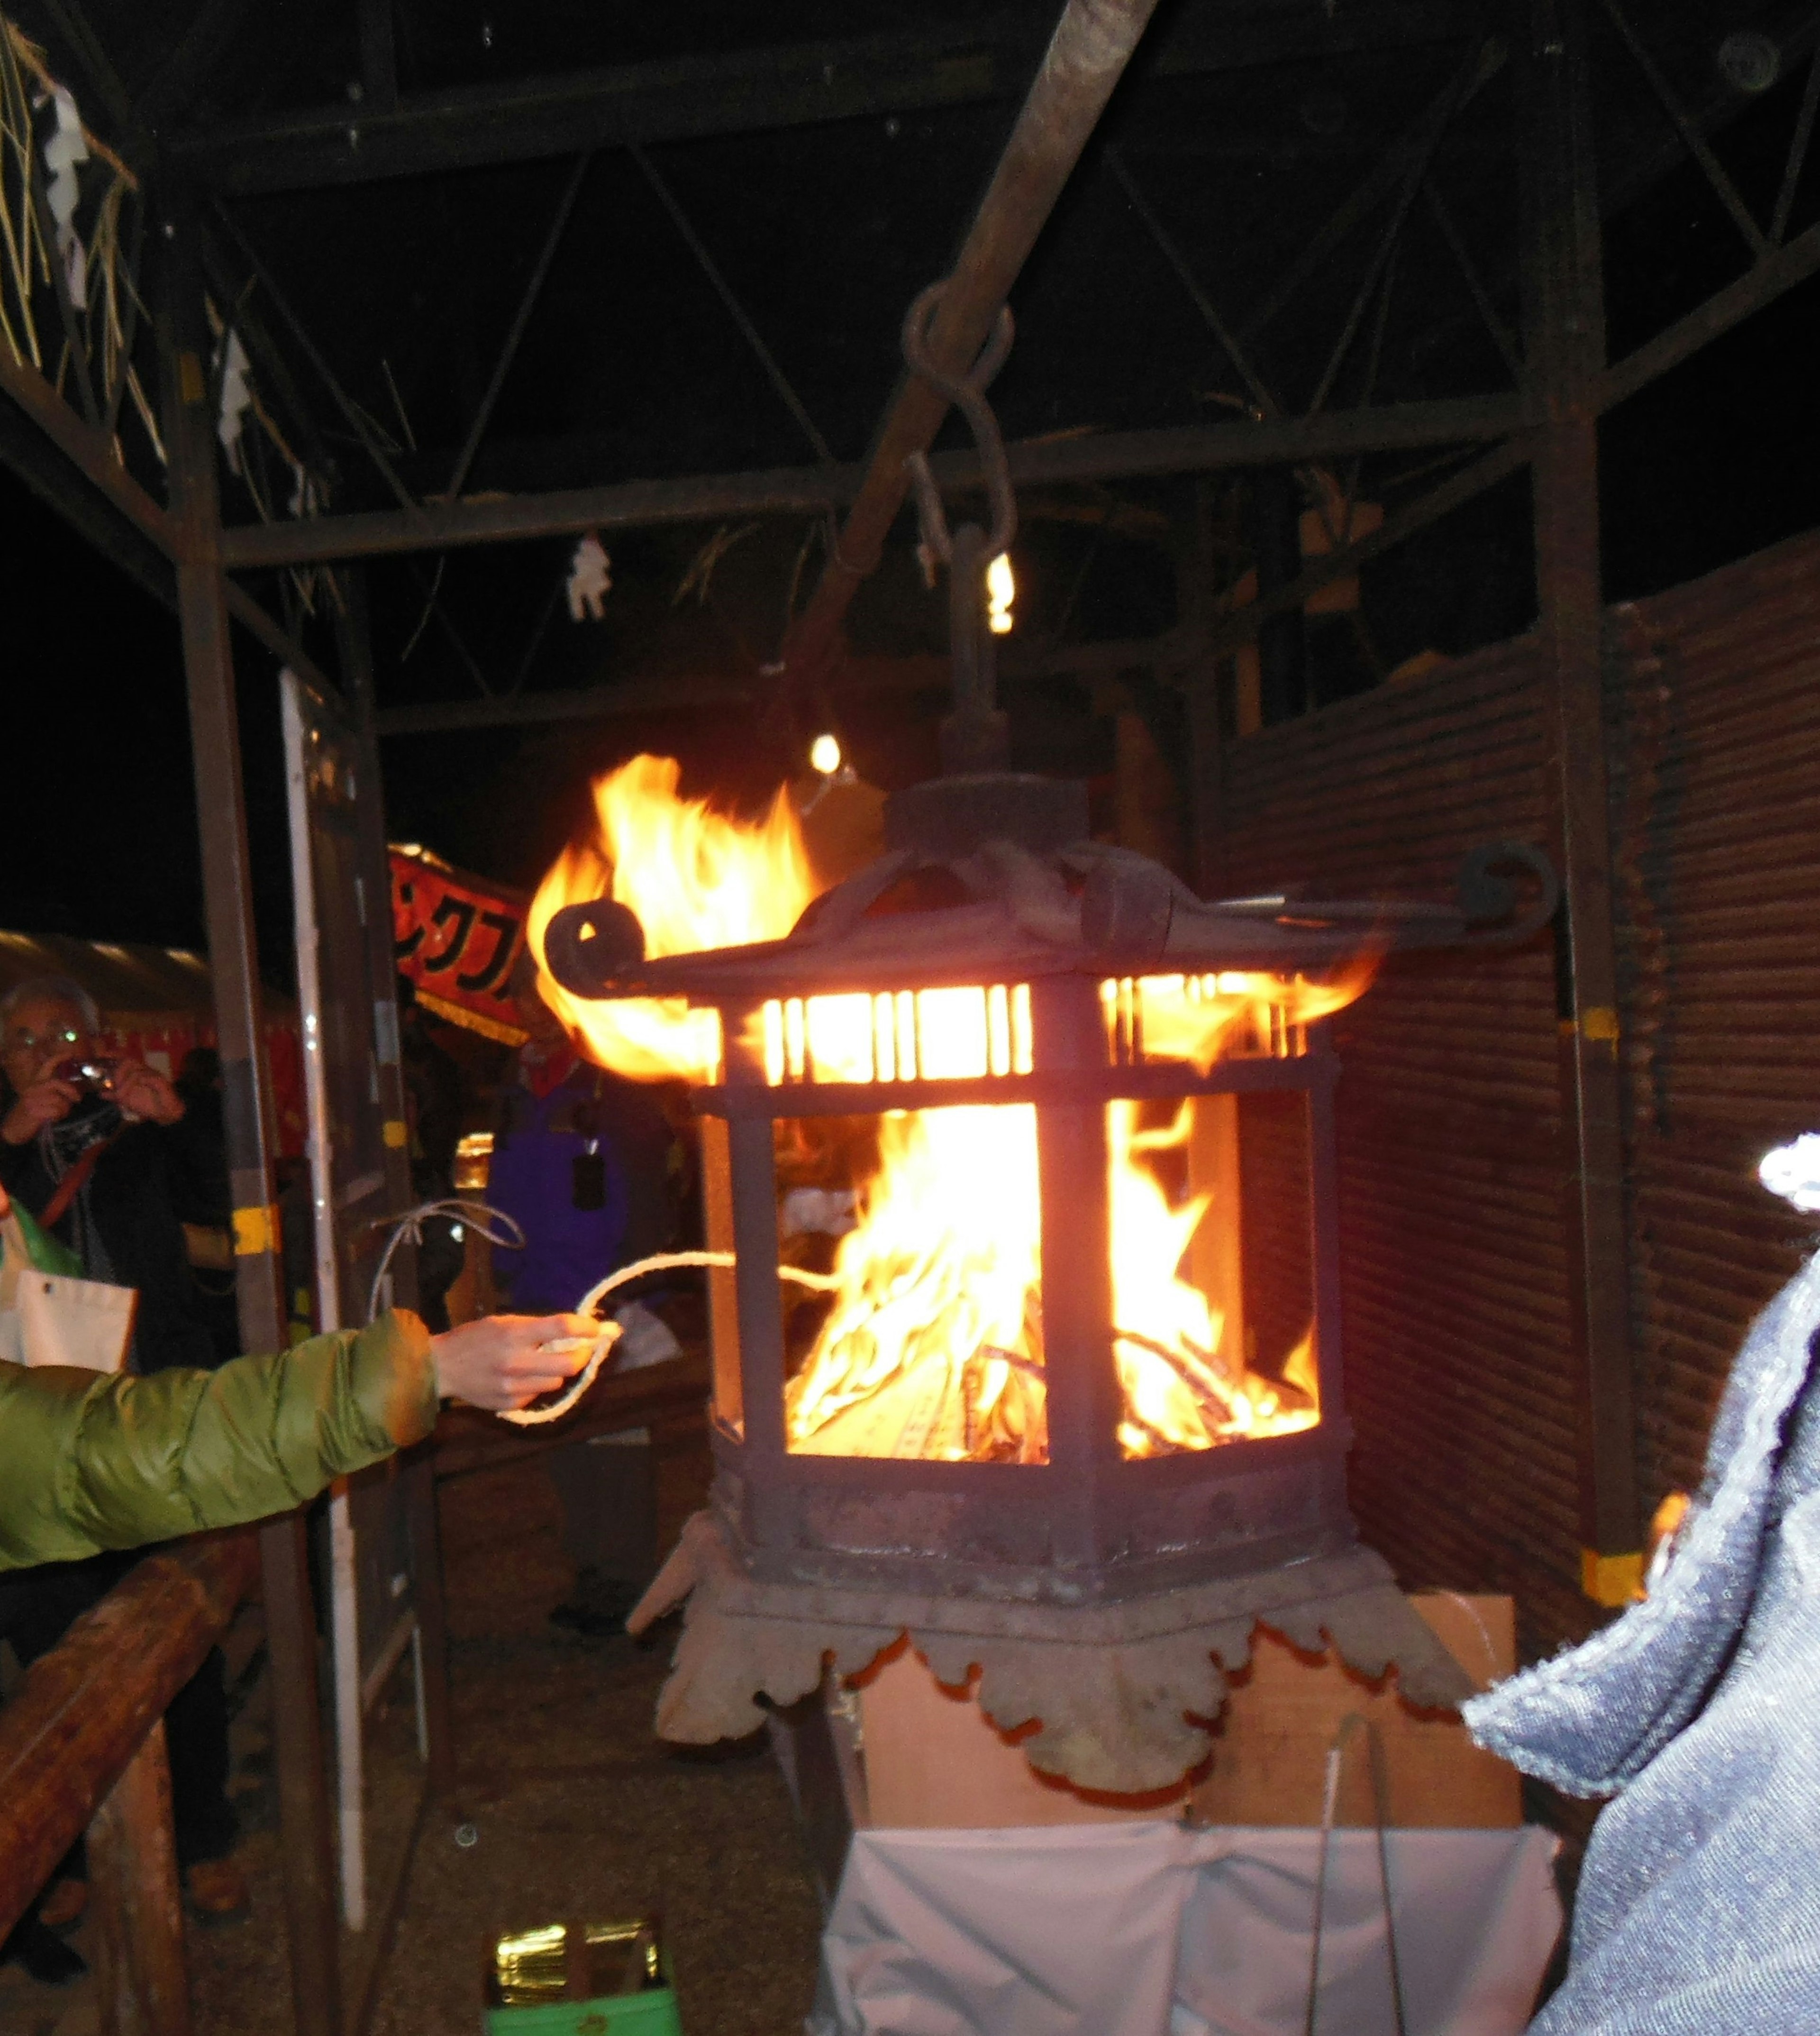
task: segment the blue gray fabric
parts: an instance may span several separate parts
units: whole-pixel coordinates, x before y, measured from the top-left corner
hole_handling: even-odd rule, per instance
[[[1585,1644],[1514,1677],[1464,1707],[1473,1736],[1520,1767],[1573,1794],[1617,1793],[1596,1825],[1579,1887],[1567,1978],[1532,2026],[1532,2036],[1784,2036],[1820,2031],[1820,1395],[1812,1347],[1820,1322],[1820,1254],[1815,1255],[1758,1319],[1737,1358],[1712,1435],[1702,1487],[1650,1596]]]

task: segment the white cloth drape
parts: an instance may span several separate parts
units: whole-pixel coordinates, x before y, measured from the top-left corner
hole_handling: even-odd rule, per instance
[[[808,2036],[1305,2036],[1320,1831],[1299,1829],[1192,1830],[1177,1823],[1145,1823],[1027,1830],[862,1831],[856,1835],[823,1938],[821,1974]],[[1557,1841],[1532,1828],[1488,1831],[1397,1830],[1387,1834],[1388,1867],[1407,2036],[1513,2036],[1524,2027],[1562,1918],[1551,1869]],[[1375,1832],[1347,1829],[1332,1834],[1328,1867],[1316,2036],[1397,2036]]]

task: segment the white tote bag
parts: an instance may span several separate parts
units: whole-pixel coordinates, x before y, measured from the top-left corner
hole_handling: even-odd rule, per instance
[[[122,1370],[130,1346],[138,1293],[134,1288],[41,1272],[31,1264],[20,1225],[9,1207],[0,1223],[0,1241],[5,1250],[0,1266],[0,1359],[35,1366],[73,1366],[107,1373]]]
[[[138,1293],[135,1289],[96,1281],[43,1273],[32,1268],[19,1280],[17,1311],[24,1363],[35,1366],[73,1366],[107,1373],[122,1369],[130,1344]]]

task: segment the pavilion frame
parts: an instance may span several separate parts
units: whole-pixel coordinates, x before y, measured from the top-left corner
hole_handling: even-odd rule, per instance
[[[354,560],[569,533],[776,511],[845,510],[840,545],[786,646],[786,679],[816,677],[836,662],[841,620],[902,501],[903,453],[931,443],[946,411],[921,384],[899,384],[864,463],[607,485],[482,502],[415,500],[393,476],[397,509],[224,530],[220,519],[202,290],[209,249],[199,184],[218,194],[348,181],[992,96],[1038,52],[1006,26],[768,52],[744,61],[635,67],[492,93],[492,123],[473,118],[482,94],[408,101],[398,95],[385,0],[358,0],[365,96],[358,120],[341,109],[205,136],[164,160],[71,0],[53,11],[156,195],[167,258],[156,336],[164,370],[168,502],[160,503],[126,470],[110,434],[31,371],[0,355],[0,459],[177,614],[182,629],[202,824],[205,892],[228,1104],[242,1332],[250,1347],[281,1347],[284,1321],[273,1195],[270,1076],[264,1059],[230,621],[320,687],[343,692],[375,756],[378,734],[688,705],[676,687],[477,700],[442,709],[379,710]],[[1513,389],[1473,398],[1284,414],[1265,391],[1253,421],[1012,448],[1013,477],[1027,482],[1263,468],[1419,446],[1485,446],[1464,469],[1234,613],[1220,614],[1194,584],[1176,635],[1148,645],[1085,647],[1032,669],[1162,664],[1181,684],[1204,760],[1219,741],[1213,686],[1219,660],[1325,586],[1510,475],[1531,469],[1551,734],[1549,779],[1566,888],[1562,933],[1572,990],[1561,1078],[1574,1152],[1570,1231],[1588,1592],[1609,1603],[1640,1546],[1627,1338],[1610,874],[1600,723],[1597,417],[1820,268],[1820,226],[1787,239],[1788,209],[1813,121],[1805,106],[1771,221],[1739,220],[1752,255],[1748,272],[1619,363],[1605,361],[1586,65],[1588,0],[1513,0],[1502,47],[1482,40],[1469,66],[1347,199],[1320,244],[1334,244],[1389,198],[1399,221],[1423,190],[1427,151],[1495,59],[1516,65],[1524,179],[1522,362],[1456,235],[1448,235],[1486,329],[1516,374]],[[291,1515],[260,1535],[279,1711],[277,1751],[296,2019],[301,2036],[337,2036],[341,2026],[329,1817],[302,1518]],[[1068,0],[1055,42],[1091,26],[1115,31],[1095,75],[1039,74],[958,262],[940,350],[969,360],[1015,280],[1145,24],[1147,0]],[[286,626],[233,582],[236,570],[336,563],[342,688],[331,688]],[[246,0],[206,0],[150,96],[167,104],[188,89],[233,28]],[[1291,301],[1312,265],[1292,262],[1260,313],[1234,332],[1153,217],[1145,222],[1237,369],[1258,322]],[[1285,55],[1261,26],[1256,50],[1164,46],[1160,68],[1212,70]],[[1455,34],[1452,0],[1411,0],[1395,11],[1398,34],[1415,43]],[[1670,104],[1671,117],[1735,220],[1739,206],[1689,115]],[[867,684],[928,684],[930,661],[880,661]],[[978,478],[970,454],[932,462],[944,492],[966,492]],[[1368,322],[1375,263],[1336,342],[1336,363]],[[1806,53],[1820,40],[1820,15],[1803,17],[1787,47]],[[469,465],[486,428],[490,402],[462,451]]]

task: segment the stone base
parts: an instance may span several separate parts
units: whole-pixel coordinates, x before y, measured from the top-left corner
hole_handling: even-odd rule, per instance
[[[635,1634],[688,1597],[685,1624],[658,1710],[658,1730],[671,1740],[701,1744],[755,1732],[767,1716],[755,1699],[786,1706],[819,1688],[829,1662],[837,1676],[857,1676],[906,1634],[942,1683],[961,1686],[978,1670],[979,1708],[1004,1731],[1041,1722],[1019,1748],[1033,1766],[1083,1789],[1125,1794],[1171,1787],[1206,1755],[1211,1725],[1227,1698],[1223,1675],[1246,1665],[1254,1627],[1262,1622],[1309,1652],[1331,1645],[1347,1665],[1373,1678],[1396,1665],[1402,1695],[1417,1706],[1452,1709],[1473,1692],[1472,1681],[1407,1601],[1381,1556],[1365,1548],[1112,1605],[1074,1608],[759,1583],[743,1571],[714,1514],[702,1511],[687,1522],[677,1546],[627,1623]]]

